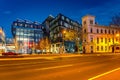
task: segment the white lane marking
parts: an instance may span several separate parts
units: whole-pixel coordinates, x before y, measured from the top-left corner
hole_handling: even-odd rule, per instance
[[[37,69],[34,70],[46,70],[51,69],[62,68],[74,66],[71,64],[67,64],[69,65],[65,65],[57,66],[49,67]]]
[[[89,80],[93,80],[106,75],[116,71],[119,70],[120,70],[120,68],[115,68],[117,69],[114,69],[110,71],[104,73],[96,76],[88,79]]]

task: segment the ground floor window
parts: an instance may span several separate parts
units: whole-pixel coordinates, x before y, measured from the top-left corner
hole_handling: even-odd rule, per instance
[[[97,46],[97,51],[99,51],[99,46]]]

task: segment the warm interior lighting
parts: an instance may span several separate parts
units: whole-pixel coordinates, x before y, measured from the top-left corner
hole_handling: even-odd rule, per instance
[[[116,37],[119,37],[119,34],[116,34]]]

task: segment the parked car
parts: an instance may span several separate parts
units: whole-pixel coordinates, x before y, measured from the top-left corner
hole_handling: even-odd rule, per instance
[[[19,55],[17,53],[11,52],[5,52],[1,54],[5,56],[12,55]]]

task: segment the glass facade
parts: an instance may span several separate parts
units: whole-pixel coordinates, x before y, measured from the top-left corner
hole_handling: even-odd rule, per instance
[[[29,22],[25,20],[24,21],[16,20],[18,21],[14,21],[12,24],[12,30],[11,28],[13,36],[16,41],[17,41],[19,48],[18,52],[21,53],[32,53],[33,51],[32,52],[33,49],[39,41],[43,36],[43,33],[41,24],[40,24],[36,22]]]

